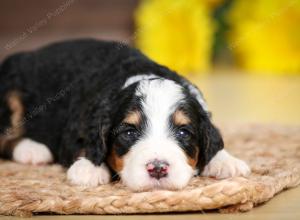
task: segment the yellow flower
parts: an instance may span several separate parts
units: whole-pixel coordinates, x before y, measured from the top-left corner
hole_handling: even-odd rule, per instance
[[[235,0],[229,15],[229,20],[232,30],[229,34],[229,45],[236,57],[239,64],[246,69],[258,73],[289,73],[300,74],[300,0],[255,0],[251,1],[241,0]]]
[[[211,56],[213,39],[213,23],[209,16],[209,12],[205,2],[197,0],[143,0],[139,6],[135,14],[135,19],[137,28],[135,34],[136,46],[141,49],[144,53],[157,62],[182,73],[188,73],[203,72],[209,69],[211,62]]]

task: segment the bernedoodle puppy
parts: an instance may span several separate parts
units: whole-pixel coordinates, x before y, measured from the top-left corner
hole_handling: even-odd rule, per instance
[[[186,186],[193,175],[211,176],[218,178],[224,178],[241,175],[246,176],[250,171],[246,163],[232,156],[226,151],[220,133],[212,123],[206,104],[201,93],[195,85],[167,68],[152,61],[137,50],[116,42],[109,42],[86,39],[55,43],[35,51],[19,53],[9,57],[0,66],[0,156],[20,163],[37,165],[55,162],[63,165],[68,168],[67,175],[69,181],[76,185],[95,186],[109,183],[112,177],[120,177],[121,181],[132,190],[138,191],[156,188],[171,189],[180,189]]]

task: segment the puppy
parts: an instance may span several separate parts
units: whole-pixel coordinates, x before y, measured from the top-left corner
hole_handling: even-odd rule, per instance
[[[196,86],[167,68],[152,61],[137,50],[116,42],[107,42],[87,39],[56,43],[35,51],[16,54],[8,58],[2,63],[0,73],[0,156],[24,164],[44,164],[52,162],[60,163],[68,168],[67,175],[69,181],[76,185],[95,186],[109,183],[112,177],[119,176],[123,183],[131,189],[138,191],[156,188],[169,189],[180,189],[186,186],[193,175],[211,176],[217,178],[226,178],[240,175],[246,176],[250,171],[246,163],[232,156],[223,149],[224,145],[220,133],[211,122],[206,104],[201,93]]]

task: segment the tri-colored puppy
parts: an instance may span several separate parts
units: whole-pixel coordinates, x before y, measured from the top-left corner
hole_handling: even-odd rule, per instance
[[[5,60],[0,68],[0,157],[10,158],[20,163],[29,164],[41,164],[56,162],[69,167],[67,174],[69,180],[74,184],[92,186],[109,183],[111,176],[120,176],[123,183],[133,190],[144,190],[153,188],[178,189],[185,187],[193,175],[212,176],[218,178],[225,178],[240,175],[247,175],[250,171],[246,163],[232,156],[223,149],[223,141],[219,132],[211,122],[206,105],[201,93],[193,84],[169,69],[150,60],[137,50],[115,42],[107,42],[85,39],[56,43],[35,51],[16,54]]]

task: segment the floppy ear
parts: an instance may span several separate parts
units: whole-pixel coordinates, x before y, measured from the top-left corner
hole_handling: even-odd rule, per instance
[[[103,101],[99,101],[99,99],[88,102],[83,106],[89,106],[81,113],[71,115],[67,123],[63,133],[62,141],[61,146],[57,149],[59,162],[63,165],[67,167],[71,165],[77,160],[79,156],[84,156],[96,165],[100,165],[105,159],[107,152],[106,138],[109,131],[110,120],[107,116],[108,109],[109,105]],[[78,105],[74,105],[73,104],[74,108],[78,108]]]
[[[87,135],[85,146],[86,146],[86,158],[93,162],[96,165],[101,165],[102,162],[105,161],[108,152],[107,141],[109,134],[111,123],[110,115],[109,114],[110,110],[110,106],[109,101],[101,100],[101,103],[96,103],[100,101],[95,101],[91,106],[88,111],[88,118],[86,123],[89,125],[86,129]]]
[[[189,92],[189,93],[194,99],[190,100],[193,102],[194,107],[198,112],[199,118],[195,119],[199,125],[198,135],[199,139],[198,144],[199,148],[198,159],[197,167],[200,174],[205,166],[216,154],[220,150],[224,148],[224,145],[222,137],[218,129],[210,122],[211,114],[208,110],[207,105],[203,96],[200,90],[196,86],[192,84],[187,80],[183,78],[182,82]]]
[[[108,147],[109,143],[110,131],[113,125],[118,118],[119,117],[115,117],[117,112],[121,109],[126,109],[126,105],[129,104],[132,92],[136,87],[136,85],[132,85],[125,89],[121,95],[118,90],[107,91],[111,93],[111,95],[107,95],[108,98],[104,99],[100,96],[95,98],[93,102],[89,104],[89,108],[86,114],[88,117],[86,124],[89,125],[85,130],[87,134],[86,143],[86,158],[92,161],[96,165],[100,165],[104,161],[105,161],[109,151]]]
[[[208,117],[205,117],[200,123],[199,133],[200,141],[199,146],[200,148],[198,158],[199,158],[197,166],[200,172],[201,173],[204,168],[204,166],[208,164],[211,159],[215,156],[217,152],[224,148],[224,143],[221,135],[219,131],[210,121]]]

